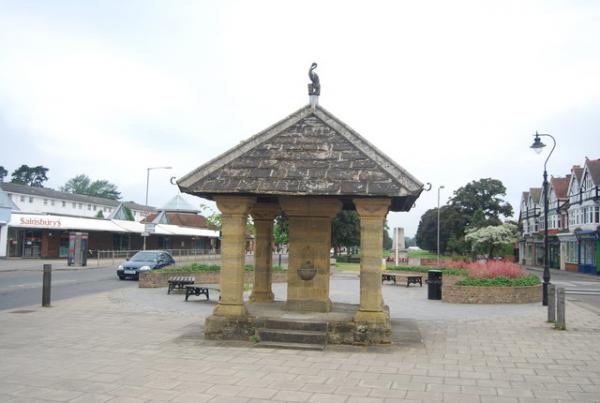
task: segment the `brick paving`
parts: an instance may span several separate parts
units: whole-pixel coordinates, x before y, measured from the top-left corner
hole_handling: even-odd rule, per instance
[[[142,290],[130,288],[57,302],[52,308],[30,307],[25,309],[0,311],[0,401],[5,402],[254,402],[277,401],[300,402],[511,402],[600,402],[600,316],[573,303],[567,305],[567,331],[557,331],[545,322],[545,309],[536,304],[489,306],[452,305],[426,300],[426,288],[384,286],[384,293],[394,319],[402,323],[415,323],[423,341],[406,343],[387,348],[331,347],[324,352],[264,349],[255,348],[248,342],[223,343],[203,340],[201,324],[215,304],[200,301],[184,304],[182,295],[167,296],[165,289]],[[335,279],[332,286],[332,299],[352,301],[357,280],[351,277]],[[276,295],[286,291],[278,286]]]

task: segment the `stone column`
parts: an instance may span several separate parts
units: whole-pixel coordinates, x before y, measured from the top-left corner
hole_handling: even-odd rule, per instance
[[[360,305],[354,320],[358,322],[385,323],[389,321],[389,317],[384,308],[382,295],[381,268],[383,253],[383,238],[384,222],[391,199],[383,198],[355,199],[353,201],[360,218],[361,236],[360,301]]]
[[[254,278],[254,283],[252,293],[250,297],[250,302],[262,302],[273,301],[274,297],[272,290],[272,259],[273,221],[281,209],[278,204],[272,203],[256,203],[252,209],[251,213],[254,223],[256,231],[255,240],[255,252],[254,257],[255,261]]]
[[[329,298],[330,271],[331,227],[332,218],[340,211],[342,204],[339,200],[330,198],[299,197],[291,198],[279,198],[281,206],[288,216],[289,221],[288,274],[288,281],[286,309],[296,311],[330,312],[331,308],[331,302]],[[317,272],[313,279],[304,280],[299,277],[298,271],[300,267],[316,267]]]
[[[247,316],[247,311],[243,301],[245,250],[245,232],[247,215],[250,209],[255,202],[255,198],[240,196],[219,196],[214,198],[222,216],[221,268],[220,273],[220,301],[212,314],[219,316]]]

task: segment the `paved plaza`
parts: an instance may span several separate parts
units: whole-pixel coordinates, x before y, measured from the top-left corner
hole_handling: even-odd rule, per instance
[[[574,303],[567,304],[567,331],[557,331],[545,322],[546,310],[538,304],[512,305],[453,305],[427,299],[426,288],[384,285],[384,298],[390,308],[397,344],[387,347],[330,346],[323,352],[255,348],[251,342],[209,342],[202,338],[202,323],[217,301],[204,302],[202,296],[186,303],[182,294],[166,295],[166,289],[139,289],[134,281],[130,287],[55,302],[52,308],[31,307],[0,311],[0,402],[68,401],[73,402],[247,402],[278,401],[301,402],[387,402],[398,401],[421,402],[600,402],[600,318],[598,312]],[[337,273],[332,280],[332,301],[358,303],[359,282],[356,273]],[[285,299],[285,284],[274,284],[276,299]]]

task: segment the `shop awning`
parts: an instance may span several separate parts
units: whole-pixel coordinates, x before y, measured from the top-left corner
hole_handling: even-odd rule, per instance
[[[38,229],[72,230],[83,231],[100,231],[124,233],[133,233],[142,234],[145,229],[145,225],[139,222],[131,221],[109,219],[74,217],[66,216],[44,215],[13,213],[9,223],[9,227]],[[178,225],[155,224],[153,234],[169,236],[188,236],[217,238],[220,235],[218,231],[199,228],[176,226]]]
[[[121,232],[129,232],[125,229],[115,224],[110,220],[90,218],[63,216],[27,214],[17,213],[13,213],[9,223],[9,227],[40,229],[73,230],[92,231]]]

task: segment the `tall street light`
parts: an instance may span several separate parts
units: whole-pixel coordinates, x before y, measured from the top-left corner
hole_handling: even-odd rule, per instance
[[[440,266],[440,190],[445,188],[443,184],[438,187],[437,198],[437,263],[438,269]]]
[[[539,154],[546,145],[542,143],[540,137],[542,136],[551,138],[553,142],[553,146],[544,163],[543,182],[544,212],[544,260],[543,283],[543,300],[542,302],[544,306],[548,306],[548,286],[550,283],[550,274],[548,260],[549,253],[548,238],[548,212],[549,208],[548,193],[547,168],[546,167],[547,163],[555,148],[556,144],[554,137],[548,134],[540,134],[536,131],[534,139],[534,143],[529,147]]]
[[[148,167],[147,170],[146,192],[145,200],[146,218],[147,219],[149,212],[148,200],[149,186],[149,180],[150,172],[151,170],[164,169],[172,169],[172,167],[170,166],[163,166],[161,167]],[[144,230],[143,243],[143,250],[146,250],[146,239],[148,235],[149,234],[145,231]]]

